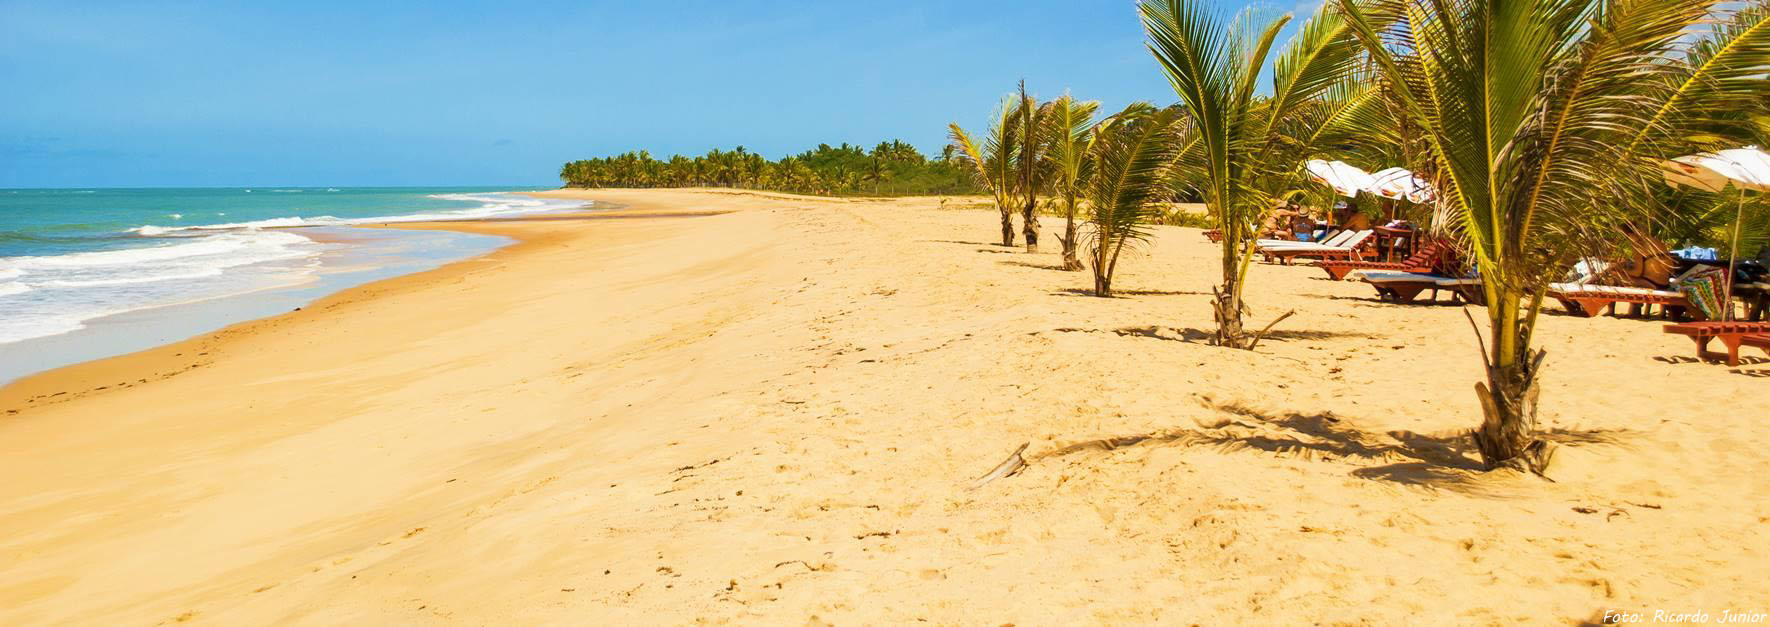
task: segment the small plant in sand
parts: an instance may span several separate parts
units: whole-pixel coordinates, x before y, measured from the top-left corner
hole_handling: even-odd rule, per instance
[[[1088,206],[1090,223],[1089,256],[1094,278],[1094,295],[1104,297],[1111,295],[1111,281],[1123,248],[1127,243],[1141,241],[1150,236],[1148,226],[1158,212],[1157,204],[1166,198],[1167,190],[1163,183],[1167,168],[1174,162],[1175,132],[1181,113],[1175,108],[1158,109],[1146,103],[1137,103],[1102,121],[1093,131],[1094,136],[1087,156],[1090,175],[1082,188]]]
[[[1067,95],[1046,104],[1044,137],[1042,141],[1046,146],[1043,156],[1050,170],[1049,178],[1065,222],[1064,235],[1060,238],[1064,270],[1079,270],[1084,267],[1078,256],[1077,213],[1078,205],[1088,173],[1089,155],[1093,139],[1094,117],[1100,103],[1093,101],[1081,102]]]
[[[1585,250],[1625,237],[1621,225],[1643,219],[1630,213],[1640,195],[1661,186],[1660,163],[1667,158],[1712,149],[1737,147],[1754,139],[1753,119],[1770,114],[1770,4],[1760,0],[1742,5],[1705,0],[1467,0],[1450,4],[1418,0],[1335,0],[1362,45],[1402,105],[1401,111],[1428,139],[1423,162],[1408,167],[1434,173],[1441,206],[1479,272],[1487,303],[1486,381],[1475,385],[1485,417],[1474,438],[1485,463],[1542,472],[1551,449],[1534,435],[1544,351],[1533,347],[1534,331],[1549,282]]]
[[[1182,166],[1192,173],[1179,179],[1192,181],[1221,234],[1221,285],[1214,288],[1213,311],[1218,327],[1212,343],[1237,348],[1253,348],[1260,336],[1243,329],[1245,277],[1256,247],[1256,228],[1278,197],[1302,184],[1304,161],[1335,137],[1332,130],[1376,102],[1371,87],[1359,85],[1352,74],[1361,49],[1340,17],[1326,7],[1302,26],[1273,65],[1270,97],[1256,97],[1256,86],[1278,32],[1290,19],[1289,14],[1256,27],[1251,10],[1232,23],[1213,13],[1215,4],[1206,0],[1142,0],[1140,10],[1150,48],[1173,87],[1191,124],[1176,140]]]
[[[1014,246],[1013,212],[1018,209],[1019,163],[1021,133],[1019,129],[1021,98],[1009,95],[997,108],[981,145],[957,123],[949,125],[951,139],[958,152],[960,160],[972,168],[978,183],[990,191],[1001,218],[1002,246]]]

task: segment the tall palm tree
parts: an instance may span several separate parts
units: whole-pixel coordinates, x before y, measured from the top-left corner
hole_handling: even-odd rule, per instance
[[[1614,243],[1643,204],[1639,196],[1659,185],[1658,162],[1670,156],[1733,145],[1744,137],[1737,111],[1764,113],[1770,88],[1770,32],[1763,0],[1734,11],[1718,0],[1464,0],[1454,3],[1419,0],[1337,0],[1366,50],[1403,105],[1401,109],[1430,145],[1417,169],[1434,175],[1441,205],[1478,268],[1487,300],[1486,381],[1475,385],[1485,418],[1473,437],[1485,463],[1542,472],[1551,450],[1534,435],[1543,351],[1531,345],[1548,282],[1585,249]]]
[[[1136,103],[1103,121],[1095,128],[1086,158],[1091,175],[1081,189],[1089,205],[1091,229],[1089,255],[1094,277],[1094,294],[1102,297],[1111,296],[1111,282],[1124,245],[1148,238],[1148,225],[1156,214],[1157,204],[1167,192],[1163,183],[1167,170],[1175,161],[1176,139],[1174,133],[1182,115],[1176,108],[1156,109],[1146,103]]]
[[[1326,6],[1299,29],[1272,66],[1272,95],[1257,99],[1254,91],[1277,35],[1290,19],[1288,13],[1255,29],[1251,10],[1232,22],[1214,14],[1211,0],[1141,0],[1140,11],[1151,50],[1174,89],[1190,121],[1183,162],[1197,173],[1192,177],[1221,233],[1221,285],[1214,288],[1213,309],[1218,328],[1212,342],[1226,347],[1253,348],[1259,336],[1243,331],[1245,277],[1255,248],[1256,228],[1275,200],[1301,183],[1303,162],[1334,136],[1328,129],[1344,123],[1345,117],[1370,106],[1372,89],[1348,86],[1360,48],[1342,19]]]
[[[1018,110],[1020,106],[1019,98],[1009,96],[1003,100],[992,116],[992,121],[981,147],[956,123],[949,125],[951,139],[965,161],[974,169],[979,183],[990,190],[1001,217],[1002,246],[1013,246],[1015,235],[1012,222],[1013,213],[1018,207],[1019,166],[1017,160],[1021,152],[1019,146],[1022,135],[1018,129],[1021,117]]]
[[[1099,107],[1099,101],[1080,102],[1066,93],[1063,97],[1048,103],[1042,142],[1046,146],[1043,156],[1049,167],[1053,190],[1063,206],[1066,220],[1064,234],[1060,239],[1064,268],[1068,270],[1079,270],[1084,267],[1077,255],[1078,244],[1076,214],[1093,138],[1094,116]]]
[[[1018,155],[1015,159],[1016,165],[1016,188],[1023,218],[1023,232],[1027,252],[1035,254],[1038,250],[1040,227],[1037,212],[1038,193],[1046,187],[1047,170],[1042,156],[1047,144],[1041,141],[1047,107],[1041,107],[1037,100],[1027,92],[1024,79],[1018,85],[1018,104],[1013,116],[1018,119],[1014,129],[1017,135]]]
[[[865,164],[862,173],[862,181],[873,183],[873,194],[878,194],[883,183],[890,178],[891,171],[887,166],[886,157],[882,154],[876,152]]]

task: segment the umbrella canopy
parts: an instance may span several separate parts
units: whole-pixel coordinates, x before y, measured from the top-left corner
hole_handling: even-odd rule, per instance
[[[1770,155],[1754,146],[1686,156],[1662,162],[1661,167],[1666,182],[1674,187],[1686,186],[1712,192],[1719,192],[1732,185],[1744,190],[1770,192]]]
[[[1375,195],[1393,200],[1404,199],[1414,203],[1430,202],[1436,195],[1429,182],[1414,175],[1411,171],[1398,167],[1392,167],[1372,174],[1373,183],[1365,190]]]
[[[1374,180],[1371,175],[1356,167],[1341,161],[1309,160],[1305,165],[1312,181],[1330,186],[1340,195],[1351,198],[1370,187]]]
[[[1738,245],[1745,202],[1744,191],[1770,192],[1770,154],[1752,146],[1695,155],[1689,155],[1662,162],[1661,167],[1666,182],[1673,187],[1687,186],[1711,192],[1720,192],[1731,186],[1739,190],[1740,200],[1736,215],[1723,302],[1725,306],[1723,320],[1730,320],[1733,312],[1732,297],[1733,281],[1737,267]]]

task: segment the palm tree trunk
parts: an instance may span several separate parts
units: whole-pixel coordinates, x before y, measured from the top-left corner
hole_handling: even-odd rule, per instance
[[[1011,207],[1004,205],[1000,208],[1001,218],[1002,240],[1002,245],[1010,247],[1014,245],[1015,233],[1013,228],[1012,219],[1013,213]]]
[[[1226,236],[1222,263],[1223,285],[1213,289],[1214,298],[1212,302],[1214,319],[1219,325],[1212,343],[1220,346],[1235,348],[1243,348],[1245,339],[1242,316],[1243,306],[1241,301],[1240,276],[1238,258],[1234,253],[1234,245],[1230,243],[1231,238],[1226,227],[1224,231]]]
[[[1023,229],[1027,253],[1038,253],[1039,229],[1040,225],[1036,211],[1036,197],[1029,197],[1023,211]]]
[[[1062,248],[1063,266],[1066,271],[1077,271],[1083,269],[1083,264],[1079,261],[1077,253],[1077,230],[1075,218],[1075,200],[1071,198],[1067,200],[1065,233],[1060,241]]]
[[[1095,286],[1094,295],[1098,297],[1107,297],[1111,295],[1111,279],[1110,266],[1107,260],[1109,250],[1112,246],[1112,235],[1108,232],[1099,232],[1096,237],[1094,248],[1091,252],[1091,260]]]
[[[1534,438],[1539,389],[1537,376],[1546,351],[1530,349],[1528,322],[1520,317],[1520,294],[1502,287],[1495,290],[1494,299],[1490,301],[1490,332],[1495,341],[1487,369],[1487,382],[1475,384],[1484,414],[1483,423],[1473,436],[1484,463],[1489,469],[1507,466],[1540,474],[1548,464],[1551,453],[1547,443]]]

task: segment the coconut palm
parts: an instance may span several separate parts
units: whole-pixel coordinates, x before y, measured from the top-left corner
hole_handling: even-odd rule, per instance
[[[1151,50],[1180,99],[1190,123],[1182,152],[1184,169],[1197,174],[1179,178],[1192,181],[1221,233],[1221,285],[1214,288],[1213,309],[1218,328],[1212,342],[1226,347],[1253,348],[1259,336],[1243,331],[1245,277],[1254,251],[1256,228],[1275,200],[1301,184],[1303,162],[1332,141],[1334,129],[1373,107],[1375,89],[1357,86],[1354,73],[1360,47],[1338,15],[1326,7],[1301,27],[1272,66],[1272,95],[1258,98],[1254,90],[1277,35],[1291,18],[1287,14],[1255,28],[1251,10],[1231,23],[1214,13],[1210,0],[1142,0],[1139,8]]]
[[[1049,168],[1053,190],[1062,206],[1066,220],[1064,234],[1060,239],[1064,269],[1079,270],[1084,267],[1077,255],[1078,244],[1076,214],[1093,137],[1094,116],[1099,107],[1098,101],[1080,102],[1068,94],[1046,105],[1044,136],[1041,141],[1046,147],[1043,156]]]
[[[1089,257],[1094,276],[1095,296],[1111,296],[1111,282],[1120,255],[1126,243],[1142,241],[1149,236],[1148,225],[1157,214],[1157,206],[1167,193],[1164,181],[1166,170],[1175,160],[1175,130],[1181,114],[1176,108],[1156,109],[1146,103],[1137,103],[1101,122],[1094,130],[1087,158],[1091,175],[1081,189],[1089,207],[1091,227]]]
[[[992,116],[992,121],[981,147],[956,123],[949,125],[951,139],[965,161],[974,169],[978,183],[990,190],[1001,217],[1002,246],[1013,246],[1015,235],[1012,222],[1013,212],[1018,209],[1019,159],[1021,134],[1018,128],[1021,118],[1019,112],[1020,100],[1013,95],[1004,99]]]
[[[1027,92],[1024,79],[1018,85],[1018,103],[1014,115],[1017,119],[1014,129],[1018,137],[1016,143],[1020,151],[1016,159],[1016,189],[1023,219],[1023,233],[1028,253],[1037,253],[1040,228],[1037,211],[1038,195],[1047,185],[1047,169],[1042,156],[1047,146],[1042,135],[1047,107],[1041,107],[1037,100]]]
[[[1770,61],[1770,32],[1763,0],[1737,11],[1713,0],[1463,0],[1452,4],[1419,0],[1335,0],[1412,123],[1428,141],[1423,162],[1409,166],[1434,176],[1443,210],[1480,272],[1487,303],[1486,381],[1476,385],[1485,418],[1473,437],[1486,465],[1542,471],[1551,450],[1534,435],[1543,351],[1531,345],[1547,283],[1574,257],[1594,244],[1610,244],[1642,205],[1638,197],[1660,184],[1657,166],[1663,158],[1731,145],[1741,139],[1740,111],[1763,113]]]

